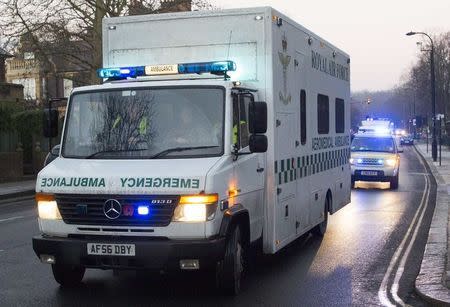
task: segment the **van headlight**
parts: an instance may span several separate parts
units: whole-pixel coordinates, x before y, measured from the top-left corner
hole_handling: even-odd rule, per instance
[[[386,165],[392,167],[396,166],[397,160],[395,159],[386,159],[385,162]]]
[[[174,214],[173,221],[178,222],[203,222],[214,219],[216,210],[217,209],[218,195],[216,194],[201,194],[197,195],[184,195],[180,197],[179,203],[175,210]]]
[[[349,162],[351,165],[355,164],[354,161],[355,163],[355,159],[354,158],[351,158],[350,157]]]
[[[56,200],[53,194],[36,193],[35,198],[37,204],[38,210],[38,214],[40,219],[51,220],[61,220],[62,218],[58,209]]]

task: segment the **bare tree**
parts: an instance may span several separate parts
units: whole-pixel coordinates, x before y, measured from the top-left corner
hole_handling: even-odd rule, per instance
[[[446,114],[448,117],[450,110],[450,32],[434,36],[435,60],[436,112]],[[410,70],[409,77],[402,86],[409,89],[411,96],[416,97],[416,114],[424,115],[429,114],[431,109],[430,64],[430,46],[424,46],[416,64]]]
[[[57,64],[55,58],[62,58],[69,66],[87,72],[88,77],[85,83],[94,84],[99,82],[95,71],[102,65],[102,19],[106,17],[113,17],[134,14],[146,14],[195,9],[212,9],[211,5],[205,0],[75,0],[0,0],[0,36],[5,40],[4,47],[10,50],[17,47],[21,47],[20,42],[28,44],[27,48],[37,54],[42,62],[49,65],[51,73],[57,73]],[[27,39],[23,39],[25,34]]]

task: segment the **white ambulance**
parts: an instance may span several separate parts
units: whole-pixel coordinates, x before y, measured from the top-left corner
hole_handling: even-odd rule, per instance
[[[191,270],[215,268],[218,287],[228,293],[237,293],[250,246],[259,244],[265,254],[273,254],[303,234],[312,230],[323,236],[329,216],[350,202],[350,106],[350,60],[347,54],[272,8],[262,8],[105,18],[103,26],[103,68],[97,72],[105,83],[75,89],[69,98],[59,156],[39,173],[35,187],[41,235],[33,239],[33,249],[42,262],[52,264],[54,278],[63,286],[74,286],[81,282],[86,268],[150,270]]]

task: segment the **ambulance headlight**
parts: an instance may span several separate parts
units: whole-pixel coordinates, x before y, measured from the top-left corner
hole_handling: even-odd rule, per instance
[[[179,203],[175,210],[174,214],[173,221],[182,222],[203,222],[214,219],[215,213],[217,208],[218,196],[217,194],[201,194],[197,195],[187,195],[181,196]]]
[[[62,218],[58,209],[56,200],[55,199],[54,195],[51,194],[37,193],[35,197],[36,203],[37,203],[38,211],[39,218],[47,220],[58,220],[62,219]]]
[[[385,162],[386,165],[392,167],[396,166],[397,160],[395,159],[386,159]]]

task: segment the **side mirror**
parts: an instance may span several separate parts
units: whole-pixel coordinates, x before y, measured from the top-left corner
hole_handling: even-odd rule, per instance
[[[58,133],[58,111],[53,109],[49,110],[48,109],[44,109],[43,124],[43,132],[44,136],[48,138],[52,138],[57,137]]]
[[[44,167],[49,164],[59,156],[60,146],[60,144],[56,145],[55,145],[47,155],[44,161]]]
[[[51,154],[57,156],[59,156],[60,148],[60,144],[56,145],[51,149]]]
[[[248,113],[249,121],[249,132],[252,134],[262,134],[266,133],[267,129],[267,104],[264,102],[252,101],[249,105],[249,115]]]
[[[267,151],[268,145],[268,141],[266,136],[264,135],[254,135],[252,134],[249,139],[249,146],[250,152],[255,153],[262,153]]]

